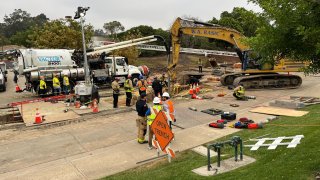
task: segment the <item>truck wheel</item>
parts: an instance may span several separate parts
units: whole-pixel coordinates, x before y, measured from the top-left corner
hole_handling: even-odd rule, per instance
[[[6,91],[6,85],[4,85],[3,90],[4,91]]]

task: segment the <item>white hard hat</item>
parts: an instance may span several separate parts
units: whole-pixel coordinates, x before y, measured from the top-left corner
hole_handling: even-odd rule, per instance
[[[159,104],[161,102],[160,98],[156,97],[153,99],[153,103],[155,104]]]
[[[70,75],[66,72],[63,74],[66,76]]]
[[[164,92],[162,96],[165,97],[171,98],[170,97],[170,96],[168,92]]]

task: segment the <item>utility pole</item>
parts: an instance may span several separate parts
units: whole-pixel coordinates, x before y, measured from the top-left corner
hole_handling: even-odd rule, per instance
[[[78,9],[75,15],[74,19],[78,19],[80,18],[81,29],[82,33],[83,50],[84,61],[85,75],[85,84],[87,85],[91,85],[90,75],[88,65],[86,50],[86,44],[84,32],[84,16],[86,15],[86,11],[90,10],[89,9],[89,7],[78,7]]]
[[[98,91],[92,83],[91,80],[88,63],[86,49],[86,44],[84,30],[84,17],[89,9],[89,7],[78,7],[78,8],[75,14],[74,19],[80,19],[81,29],[82,35],[83,49],[84,69],[85,76],[85,80],[84,82],[80,82],[75,86],[75,90],[76,94],[80,96],[80,102],[87,102],[95,98],[94,95],[92,94],[98,94],[98,92]],[[98,95],[97,96],[96,98],[98,98]]]

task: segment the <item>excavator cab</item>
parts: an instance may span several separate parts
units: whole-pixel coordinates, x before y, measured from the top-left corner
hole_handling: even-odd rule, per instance
[[[241,61],[242,65],[242,70],[245,71],[249,69],[265,70],[269,70],[273,68],[273,66],[270,66],[264,63],[262,63],[259,61],[261,58],[258,54],[251,50],[239,51],[241,50],[237,49],[237,53]]]

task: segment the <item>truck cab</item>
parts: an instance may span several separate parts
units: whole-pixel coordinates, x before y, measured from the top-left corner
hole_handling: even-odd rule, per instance
[[[114,56],[110,57],[105,57],[104,60],[106,64],[106,66],[109,70],[109,75],[113,77],[117,77],[120,78],[119,83],[122,84],[125,82],[125,78],[128,76],[129,70],[127,63],[128,62],[127,58],[119,56]]]

